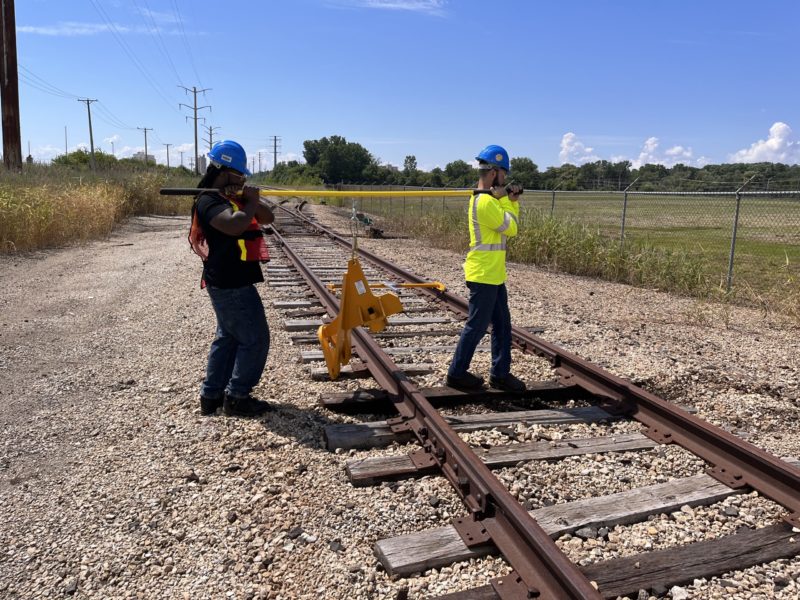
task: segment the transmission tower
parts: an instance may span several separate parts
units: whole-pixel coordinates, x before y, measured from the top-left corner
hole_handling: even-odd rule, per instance
[[[203,125],[206,131],[208,137],[202,139],[208,144],[209,152],[213,146],[213,141],[214,131],[221,129],[222,128],[218,126],[216,127],[208,125]]]
[[[180,88],[184,89],[187,94],[192,92],[193,98],[193,105],[191,106],[181,103],[179,103],[179,107],[185,107],[193,110],[193,117],[186,117],[186,119],[193,119],[194,123],[194,131],[195,147],[193,168],[196,174],[199,174],[198,165],[198,132],[197,123],[199,118],[205,121],[205,118],[197,116],[198,111],[206,108],[211,109],[210,105],[197,107],[197,94],[208,92],[212,88],[207,88],[199,90],[193,86],[191,89],[187,87],[179,85]]]
[[[277,157],[279,153],[279,145],[281,141],[281,136],[272,135],[271,138],[273,146],[273,170],[277,164]]]

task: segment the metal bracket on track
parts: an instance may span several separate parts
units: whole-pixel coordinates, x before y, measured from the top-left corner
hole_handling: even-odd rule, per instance
[[[733,489],[740,489],[747,486],[747,484],[742,473],[724,465],[717,465],[706,470],[707,474]]]
[[[663,430],[651,425],[642,432],[645,436],[660,444],[669,444],[674,442],[672,431]]]
[[[490,582],[497,595],[503,600],[528,600],[542,597],[541,596],[540,590],[534,587],[530,587],[525,583],[520,575],[515,571],[514,571],[503,577],[495,579]]]
[[[469,517],[459,517],[453,519],[452,524],[463,541],[468,548],[487,544],[492,542],[492,539],[481,520],[476,520]]]

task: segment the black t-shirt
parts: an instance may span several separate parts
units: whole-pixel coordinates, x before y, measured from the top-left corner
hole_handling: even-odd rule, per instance
[[[207,285],[222,288],[231,288],[242,287],[264,281],[260,263],[256,261],[241,261],[237,237],[228,235],[210,225],[211,220],[225,210],[231,208],[231,204],[220,194],[207,194],[200,195],[197,202],[197,215],[208,244],[209,250],[209,257],[204,263],[203,278]]]

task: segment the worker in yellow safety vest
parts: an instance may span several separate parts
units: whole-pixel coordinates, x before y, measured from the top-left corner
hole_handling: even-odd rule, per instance
[[[489,145],[477,155],[479,174],[478,189],[490,189],[491,194],[481,193],[470,197],[468,215],[470,246],[464,266],[466,282],[470,292],[468,316],[447,375],[447,386],[464,389],[481,389],[485,380],[468,371],[475,350],[491,323],[491,345],[492,363],[489,383],[492,388],[521,393],[527,388],[522,381],[510,373],[511,359],[511,321],[506,286],[506,240],[518,234],[519,201],[523,189],[514,183],[506,187],[506,178],[510,169],[509,155],[505,149],[496,145]]]

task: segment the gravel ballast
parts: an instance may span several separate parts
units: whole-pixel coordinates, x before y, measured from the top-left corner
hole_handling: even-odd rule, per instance
[[[373,386],[368,382],[312,382],[272,302],[289,292],[260,285],[273,340],[266,371],[254,394],[275,404],[275,410],[259,420],[199,416],[197,394],[215,321],[206,293],[199,289],[200,261],[187,249],[187,219],[146,217],[131,220],[109,239],[78,247],[0,258],[0,423],[3,433],[0,455],[0,598],[367,598],[428,597],[485,584],[509,569],[499,557],[474,560],[404,578],[389,578],[372,554],[372,544],[380,539],[442,526],[465,511],[443,478],[434,477],[353,489],[343,470],[347,460],[405,451],[397,445],[381,450],[327,452],[321,434],[326,424],[359,421],[358,417],[337,415],[316,406],[320,394]],[[509,266],[509,297],[514,324],[544,327],[543,337],[672,401],[695,408],[698,415],[779,456],[800,456],[800,362],[797,351],[797,327],[772,315],[513,264]],[[700,472],[702,463],[678,447],[617,454],[605,460],[589,455],[500,469],[497,474],[531,507],[619,491]],[[556,542],[574,560],[582,564],[731,534],[740,527],[762,527],[779,521],[781,508],[753,493],[616,528],[599,538],[564,535]],[[796,598],[800,593],[800,559],[794,557],[656,593],[665,598]],[[418,273],[443,281],[454,292],[466,296],[460,255],[401,239],[361,240],[361,245]],[[636,430],[635,425],[615,422],[602,426],[515,427],[515,439],[581,437]],[[514,372],[530,380],[550,377],[546,363],[514,353]],[[308,209],[322,221],[347,232],[343,211],[317,205]],[[415,378],[420,385],[442,385],[448,357],[431,355],[436,373]],[[510,443],[507,435],[498,430],[464,435],[473,444]],[[472,365],[488,376],[489,353],[481,353]]]

